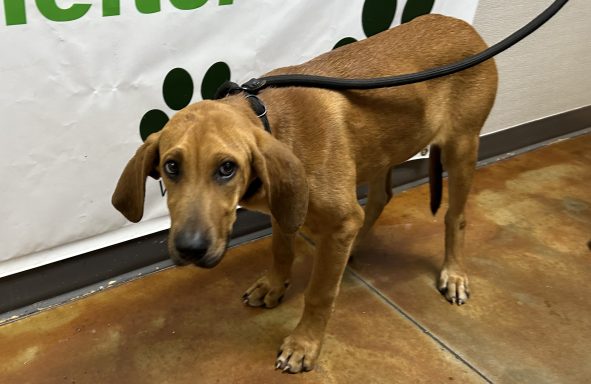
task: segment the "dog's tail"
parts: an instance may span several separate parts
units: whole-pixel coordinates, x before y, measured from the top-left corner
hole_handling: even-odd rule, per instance
[[[430,208],[434,216],[441,204],[442,196],[442,183],[443,169],[441,161],[441,148],[433,143],[430,147],[429,162],[429,174],[430,196]]]

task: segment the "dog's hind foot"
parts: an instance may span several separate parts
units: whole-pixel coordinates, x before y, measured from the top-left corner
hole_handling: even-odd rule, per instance
[[[266,275],[256,281],[242,296],[242,301],[246,304],[253,307],[259,307],[272,308],[278,305],[281,301],[289,284],[289,281],[281,281],[280,279],[272,278]]]
[[[467,275],[463,272],[450,268],[444,267],[440,275],[438,287],[439,290],[451,304],[464,305],[470,296],[469,284]]]

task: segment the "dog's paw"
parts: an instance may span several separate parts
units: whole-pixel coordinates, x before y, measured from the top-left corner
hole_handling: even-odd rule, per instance
[[[242,299],[245,304],[254,307],[259,307],[272,308],[278,305],[282,299],[289,284],[289,282],[271,278],[266,275],[259,279],[243,294]]]
[[[463,272],[450,268],[444,268],[440,275],[438,287],[439,290],[451,304],[464,305],[470,296],[469,283],[467,275]]]
[[[301,336],[290,335],[284,339],[284,341],[278,353],[278,356],[275,363],[275,369],[278,369],[288,373],[296,373],[309,371],[313,369],[319,354],[320,348],[320,342],[316,340],[312,340]]]

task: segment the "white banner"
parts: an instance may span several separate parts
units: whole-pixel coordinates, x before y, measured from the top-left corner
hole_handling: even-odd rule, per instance
[[[142,223],[131,225],[110,205],[110,197],[122,169],[147,134],[160,128],[177,110],[212,94],[218,84],[230,77],[233,81],[242,82],[277,67],[300,63],[333,48],[336,44],[361,39],[424,13],[443,13],[472,21],[478,0],[351,0],[343,1],[293,0],[102,0],[4,0],[0,13],[0,41],[2,56],[0,63],[1,162],[0,217],[0,277],[167,228],[169,221],[159,182],[148,179],[145,214]]]

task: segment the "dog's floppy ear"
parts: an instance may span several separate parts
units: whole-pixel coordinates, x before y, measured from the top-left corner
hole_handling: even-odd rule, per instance
[[[304,167],[301,162],[286,145],[282,143],[266,132],[261,132],[257,138],[257,147],[253,149],[253,167],[257,175],[262,181],[266,191],[270,211],[284,233],[295,233],[305,221],[308,205],[308,185]]]
[[[139,222],[143,216],[146,178],[149,175],[157,180],[160,176],[157,167],[159,160],[159,153],[158,148],[159,144],[160,132],[157,132],[150,135],[142,146],[138,149],[133,157],[129,160],[120,177],[112,197],[112,205],[119,211],[129,220],[133,222]]]

